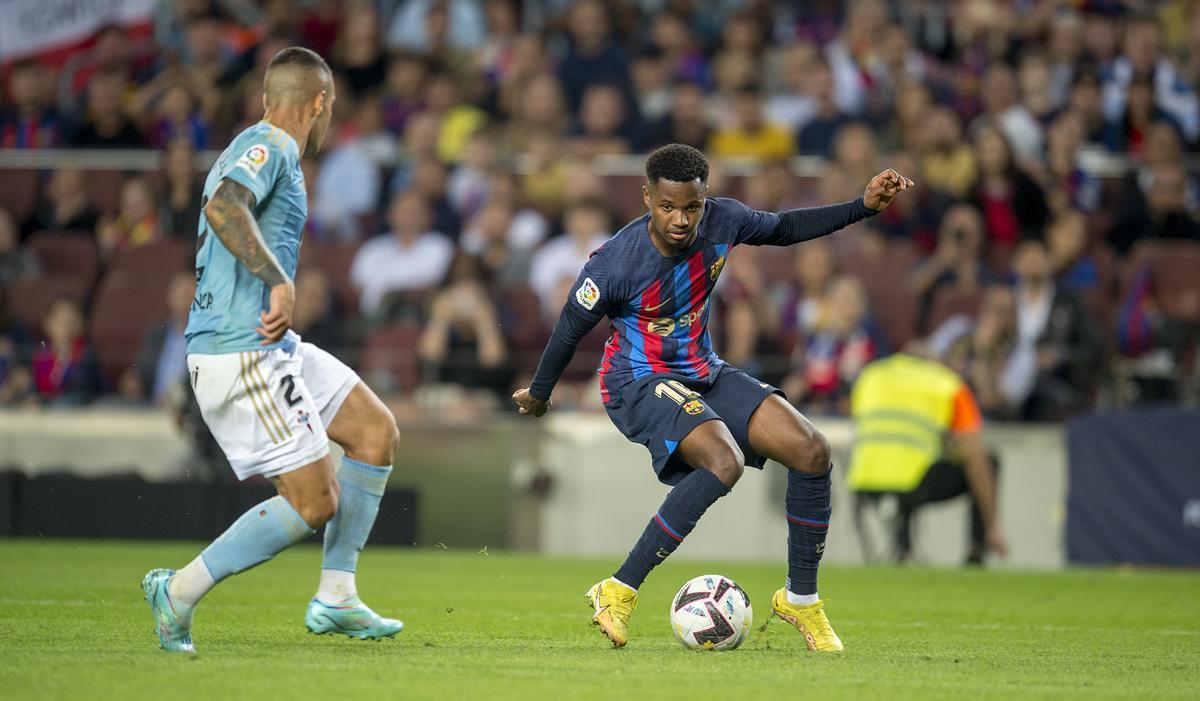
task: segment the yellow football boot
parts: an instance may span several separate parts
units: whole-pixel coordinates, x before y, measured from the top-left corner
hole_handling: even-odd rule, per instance
[[[796,605],[788,602],[786,588],[781,588],[773,595],[772,606],[775,615],[794,626],[804,636],[808,649],[814,651],[829,652],[840,651],[844,649],[842,641],[833,630],[823,609],[823,601],[808,605]]]
[[[628,641],[628,621],[637,604],[637,592],[612,578],[608,578],[592,586],[585,595],[588,602],[595,612],[592,619],[593,625],[598,625],[602,631],[611,641],[614,647],[623,647]]]

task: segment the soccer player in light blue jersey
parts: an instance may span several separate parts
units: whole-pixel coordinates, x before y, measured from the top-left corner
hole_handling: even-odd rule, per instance
[[[324,526],[324,556],[317,593],[308,606],[304,624],[314,633],[338,633],[363,639],[395,636],[404,624],[378,616],[358,599],[355,582],[356,563],[375,519],[400,437],[392,414],[350,368],[289,330],[295,297],[293,281],[307,208],[300,158],[318,153],[330,123],[335,94],[330,68],[318,54],[300,47],[287,47],[272,58],[264,77],[264,119],[237,136],[212,167],[204,187],[196,257],[197,288],[186,331],[190,381],[205,420],[240,480],[257,474],[273,480],[279,494],[251,508],[191,562],[177,571],[156,568],[141,582],[154,616],[162,649],[194,653],[191,631],[195,605],[218,581],[260,564]],[[329,454],[329,439],[341,445],[346,454],[336,472]]]

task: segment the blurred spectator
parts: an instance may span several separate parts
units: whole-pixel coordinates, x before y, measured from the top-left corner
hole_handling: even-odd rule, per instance
[[[581,158],[589,160],[597,156],[628,154],[632,149],[626,125],[628,118],[623,95],[617,86],[594,82],[585,89],[579,113],[579,130],[568,142],[571,152]]]
[[[1056,284],[1068,290],[1072,290],[1083,294],[1099,291],[1101,284],[1098,265],[1095,257],[1090,253],[1086,218],[1080,211],[1067,209],[1054,216],[1048,225],[1046,238]]]
[[[1049,34],[1046,40],[1047,60],[1050,73],[1050,97],[1053,104],[1062,107],[1067,103],[1072,83],[1075,78],[1078,66],[1084,62],[1083,23],[1082,16],[1074,9],[1058,8],[1050,20]]]
[[[418,161],[412,171],[412,178],[409,187],[421,196],[432,210],[432,228],[455,240],[461,235],[462,219],[450,202],[447,195],[449,174],[446,166],[438,160],[430,158]]]
[[[684,15],[670,9],[654,14],[649,29],[649,39],[653,47],[662,53],[664,67],[670,77],[676,80],[701,84],[706,83],[709,77],[706,59],[698,37]]]
[[[745,181],[744,198],[745,203],[755,209],[772,212],[781,212],[801,206],[795,199],[796,184],[786,161],[773,160],[765,163],[761,171]]]
[[[500,330],[494,295],[489,292],[479,262],[470,255],[459,253],[451,264],[445,284],[433,296],[428,320],[418,342],[418,353],[437,382],[458,384],[470,389],[491,390],[502,400],[510,390],[511,368],[505,364],[508,352]]]
[[[976,129],[973,138],[975,157],[978,167],[977,179],[971,191],[971,199],[983,212],[989,245],[995,247],[1010,248],[1023,238],[1040,236],[1049,210],[1042,189],[1017,165],[1005,135],[992,125],[985,124]]]
[[[958,116],[951,108],[944,106],[934,106],[923,118],[923,127],[920,167],[923,183],[931,189],[958,198],[966,198],[977,178],[977,165],[971,145],[963,139],[963,129]]]
[[[1161,28],[1157,16],[1147,14],[1131,17],[1126,21],[1121,55],[1114,60],[1103,87],[1103,101],[1105,114],[1109,120],[1117,120],[1127,109],[1126,105],[1133,101],[1134,83],[1144,80],[1147,84],[1144,89],[1151,92],[1150,102],[1162,109],[1178,124],[1189,141],[1200,137],[1200,105],[1194,88],[1185,81],[1175,66],[1162,52]]]
[[[447,163],[457,163],[462,157],[467,141],[472,134],[486,125],[487,115],[481,110],[465,101],[462,96],[459,86],[454,77],[446,73],[434,73],[429,79],[427,90],[427,109],[438,119],[439,127],[437,152],[440,160]]]
[[[1017,80],[1021,106],[1038,125],[1043,126],[1049,123],[1065,102],[1065,94],[1061,100],[1056,95],[1052,70],[1048,56],[1040,51],[1033,51],[1022,56],[1018,65]],[[1035,158],[1040,154],[1034,154]]]
[[[691,82],[680,82],[675,85],[673,92],[670,113],[656,124],[650,127],[650,146],[657,146],[673,143],[682,143],[700,149],[706,148],[713,132],[705,111],[705,92],[701,85]]]
[[[13,64],[8,89],[11,106],[0,114],[0,148],[52,148],[61,146],[64,140],[63,120],[51,106],[53,99],[54,74],[34,59]]]
[[[367,241],[358,250],[353,260],[350,273],[352,281],[361,292],[361,312],[369,316],[376,314],[385,296],[392,292],[421,291],[430,289],[443,279],[454,252],[453,243],[441,233],[431,228],[432,216],[429,205],[418,193],[410,191],[394,195],[389,207],[387,221],[391,231]]]
[[[1079,119],[1083,129],[1085,142],[1094,146],[1102,146],[1111,151],[1117,151],[1121,144],[1113,142],[1117,131],[1110,127],[1103,110],[1101,96],[1100,79],[1094,68],[1086,65],[1078,68],[1069,89],[1067,104],[1065,112],[1072,114]]]
[[[782,388],[794,404],[813,407],[826,412],[846,413],[850,386],[867,363],[884,353],[881,337],[870,318],[865,286],[858,278],[844,274],[832,281],[822,301],[818,317],[802,351],[798,350],[793,364],[795,371],[783,381]]]
[[[916,150],[923,147],[927,141],[927,123],[934,106],[932,91],[925,83],[908,80],[897,86],[893,112],[890,118],[886,121],[887,129],[881,138],[887,151],[904,150]]]
[[[1050,255],[1044,242],[1030,239],[1021,243],[1015,251],[1013,265],[1016,281],[1015,294],[1018,336],[1016,352],[1022,357],[1016,361],[1024,366],[1027,386],[1012,387],[1012,397],[1021,403],[1020,418],[1033,421],[1059,421],[1081,410],[1092,401],[1103,367],[1103,344],[1094,321],[1080,299],[1072,292],[1055,284]]]
[[[336,309],[329,279],[321,269],[313,267],[302,267],[297,273],[295,280],[296,299],[291,328],[306,341],[326,350],[352,366],[351,339],[347,337],[347,329]]]
[[[498,284],[524,283],[528,281],[532,250],[544,235],[545,223],[543,219],[537,228],[523,226],[518,213],[514,211],[511,198],[493,198],[468,222],[461,243],[463,251],[478,258],[486,276],[492,281]],[[537,237],[532,236],[536,231]]]
[[[929,337],[930,350],[949,367],[966,379],[974,391],[984,416],[998,419],[1012,419],[1016,414],[1020,402],[1015,392],[1024,390],[1029,380],[1022,373],[1028,374],[1033,368],[1023,364],[1015,352],[1017,344],[1017,326],[1014,294],[1012,288],[1002,285],[991,285],[984,291],[975,319],[965,315],[953,316],[943,322]]]
[[[35,278],[41,275],[41,266],[36,257],[29,251],[20,246],[20,237],[15,223],[10,212],[0,206],[0,286],[23,279]]]
[[[1068,111],[1061,114],[1051,123],[1047,133],[1047,146],[1043,179],[1046,188],[1048,208],[1056,213],[1068,208],[1089,212],[1096,210],[1100,206],[1101,184],[1098,178],[1080,168],[1078,161],[1080,152],[1084,145],[1084,130],[1082,122],[1078,116]]]
[[[39,202],[22,226],[22,238],[27,238],[31,234],[41,230],[64,230],[93,232],[97,224],[98,216],[90,201],[83,172],[77,169],[64,168],[53,171],[39,194]]]
[[[566,191],[569,184],[577,186],[582,183],[572,183],[571,177],[577,175],[585,182],[598,180],[587,164],[578,165],[574,159],[564,157],[565,146],[560,138],[550,133],[533,134],[528,142],[527,160],[521,176],[521,188],[524,198],[545,217],[556,220],[561,214],[567,200]]]
[[[757,247],[745,247],[729,257],[721,282],[715,290],[716,301],[720,303],[719,331],[724,340],[721,354],[723,359],[735,367],[759,375],[762,371],[758,358],[768,336],[773,336],[777,330],[778,320],[768,297],[762,274],[762,256],[772,254]]]
[[[74,300],[58,299],[51,304],[42,322],[45,341],[34,351],[31,363],[35,389],[40,401],[55,404],[77,404],[90,402],[101,390],[99,375],[94,354],[84,335],[84,317],[80,304]]]
[[[142,339],[135,363],[118,381],[118,391],[124,398],[135,401],[147,401],[163,407],[168,404],[173,385],[186,381],[187,375],[185,328],[195,293],[195,274],[191,272],[178,272],[171,280],[167,293],[167,317],[147,330]]]
[[[374,5],[366,2],[350,2],[343,8],[341,26],[338,32],[330,67],[346,77],[350,88],[350,95],[357,99],[374,90],[383,83],[386,69],[386,60],[381,48],[381,37],[377,14]]]
[[[1110,124],[1107,142],[1113,150],[1124,151],[1137,155],[1141,153],[1146,135],[1151,125],[1156,122],[1164,122],[1179,130],[1179,124],[1166,112],[1156,105],[1151,75],[1133,75],[1126,87],[1126,97],[1123,113]]]
[[[0,407],[20,405],[29,399],[33,391],[33,384],[28,355],[30,348],[29,338],[25,329],[12,313],[10,302],[11,294],[5,285],[0,284]]]
[[[910,273],[909,287],[918,298],[917,329],[928,330],[929,317],[936,299],[943,290],[969,294],[979,290],[988,280],[983,262],[984,224],[979,212],[973,205],[959,204],[950,208],[943,216],[939,230],[936,248],[931,256],[927,257]]]
[[[480,4],[474,0],[405,0],[393,16],[387,35],[389,46],[423,53],[435,48],[434,37],[430,36],[428,29],[428,15],[432,10],[449,14],[446,20],[449,30],[448,39],[451,46],[459,50],[472,50],[479,47],[486,38],[486,23]]]
[[[829,64],[819,58],[811,65],[812,95],[816,102],[816,108],[812,117],[798,133],[798,147],[801,154],[806,155],[828,156],[836,133],[850,119],[835,100],[834,89],[834,77]]]
[[[861,196],[866,184],[878,171],[876,163],[879,156],[874,133],[868,126],[862,123],[849,123],[840,128],[835,136],[831,156],[831,162],[820,182],[819,196],[822,201],[844,201],[854,199]]]
[[[832,247],[827,240],[818,239],[794,248],[792,277],[780,292],[780,322],[778,326],[791,346],[802,340],[816,330],[818,321],[821,317],[822,304],[830,284],[836,273],[836,261]]]
[[[1175,239],[1200,240],[1200,225],[1187,209],[1188,181],[1187,174],[1180,164],[1158,166],[1150,172],[1150,187],[1145,197],[1146,207],[1143,211],[1122,211],[1107,239],[1119,252],[1126,253],[1138,240],[1153,239]]]
[[[609,239],[612,233],[609,215],[603,204],[594,200],[582,200],[569,205],[564,217],[564,234],[547,242],[537,251],[532,260],[529,280],[530,286],[538,295],[541,301],[543,316],[551,323],[556,319],[568,295],[570,285],[574,282],[592,252]]]
[[[538,137],[563,135],[569,124],[569,116],[566,110],[566,102],[558,80],[551,74],[543,73],[531,77],[519,91],[519,96],[512,110],[512,118],[505,130],[503,141],[507,152],[513,154],[522,154],[529,152],[531,140]]]
[[[165,193],[159,218],[163,232],[168,236],[189,239],[195,236],[198,229],[201,205],[202,187],[194,161],[195,152],[191,142],[185,139],[178,139],[168,143],[163,153],[163,181]]]
[[[346,125],[337,136],[337,141],[323,159],[318,177],[310,187],[315,188],[315,215],[325,224],[320,235],[323,240],[354,240],[360,238],[367,227],[374,226],[373,218],[381,198],[382,162],[390,161],[396,156],[397,145],[393,136],[383,128],[382,115],[378,98],[366,97],[358,102],[354,121]]]
[[[122,185],[120,197],[120,209],[116,217],[102,217],[97,225],[96,236],[102,255],[109,256],[126,249],[144,245],[159,240],[160,230],[158,217],[159,209],[152,190],[146,178],[135,176],[126,179]]]
[[[633,91],[637,99],[637,121],[644,124],[656,122],[666,117],[670,112],[672,103],[672,85],[671,74],[661,50],[652,46],[636,54],[630,65],[630,74]]]
[[[122,95],[127,87],[127,79],[120,71],[104,71],[95,74],[87,85],[88,99],[84,122],[71,137],[70,144],[75,147],[98,148],[140,148],[146,145],[133,123],[126,117],[122,104]]]
[[[573,112],[578,110],[587,87],[596,81],[625,85],[629,84],[627,60],[624,50],[612,37],[610,19],[607,8],[598,0],[578,0],[567,10],[567,28],[570,38],[569,48],[559,64],[559,76],[568,104]]]
[[[1013,71],[1002,64],[990,67],[983,78],[982,93],[984,111],[971,126],[971,133],[982,127],[999,128],[1009,145],[1011,156],[1018,165],[1040,161],[1044,138],[1041,126],[1027,108],[1019,102],[1018,86]]]
[[[768,121],[781,125],[790,130],[792,134],[797,134],[817,112],[817,101],[812,92],[812,79],[811,72],[813,63],[816,59],[816,47],[808,42],[798,42],[780,50],[778,55],[779,65],[779,83],[765,101],[765,113]]]
[[[869,88],[872,79],[871,69],[878,59],[879,39],[883,34],[888,21],[887,8],[881,0],[860,0],[851,5],[840,27],[839,35],[825,47],[825,58],[831,71],[831,98],[836,104],[838,111],[850,115],[857,116],[865,113]],[[802,142],[801,151],[807,151]]]
[[[534,209],[521,204],[515,176],[498,168],[488,175],[489,196],[482,210],[466,224],[460,244],[468,252],[479,257],[495,242],[503,242],[504,246],[520,251],[532,251],[546,238],[549,226],[545,218]],[[485,263],[486,268],[492,267]]]
[[[396,135],[404,134],[407,121],[413,114],[423,109],[425,104],[425,84],[428,73],[428,66],[424,58],[416,54],[400,53],[392,57],[388,64],[382,89],[382,103],[385,125]]]
[[[796,148],[792,134],[781,126],[766,122],[763,111],[761,94],[756,86],[745,86],[736,92],[732,105],[733,119],[729,127],[721,128],[712,135],[709,147],[710,154],[715,157],[751,157],[764,160],[786,159],[795,154]]]
[[[472,134],[467,141],[462,160],[454,169],[450,175],[447,187],[447,196],[450,203],[457,213],[464,219],[468,219],[478,212],[489,198],[491,173],[496,170],[497,154],[494,132],[482,130]]]
[[[483,72],[492,88],[496,89],[509,78],[519,62],[522,42],[520,11],[517,0],[491,0],[483,4],[486,23],[486,32],[478,44],[459,47],[464,50],[474,51],[477,68]]]

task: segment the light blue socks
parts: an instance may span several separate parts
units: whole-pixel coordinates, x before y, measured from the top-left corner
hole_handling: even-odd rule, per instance
[[[247,511],[201,553],[201,557],[214,582],[219,582],[229,576],[249,569],[270,559],[283,550],[314,533],[297,511],[281,496],[275,496],[259,504]]]
[[[355,573],[359,555],[369,536],[377,515],[381,499],[384,494],[391,466],[375,466],[344,457],[338,471],[340,494],[336,515],[325,525],[323,569]]]

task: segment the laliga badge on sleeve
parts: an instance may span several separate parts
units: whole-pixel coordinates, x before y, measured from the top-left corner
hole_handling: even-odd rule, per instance
[[[594,282],[589,278],[585,278],[582,284],[577,290],[575,294],[576,299],[579,304],[589,310],[593,310],[600,298],[600,291]]]
[[[269,160],[269,152],[265,146],[261,145],[253,145],[238,160],[235,165],[243,169],[256,178],[262,167]]]

